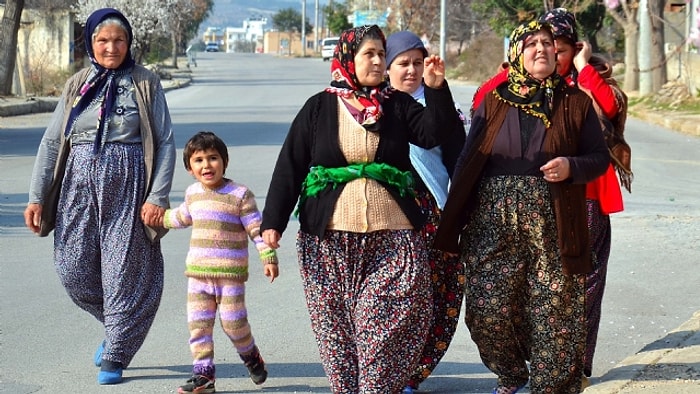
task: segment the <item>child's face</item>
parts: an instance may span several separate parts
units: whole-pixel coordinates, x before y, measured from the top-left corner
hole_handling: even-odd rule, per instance
[[[208,188],[213,189],[220,187],[223,183],[223,179],[226,165],[217,150],[213,149],[203,150],[195,151],[189,159],[190,169],[188,172],[196,178],[201,183]]]

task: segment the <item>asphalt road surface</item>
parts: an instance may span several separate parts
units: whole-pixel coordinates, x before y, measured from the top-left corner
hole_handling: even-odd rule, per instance
[[[52,237],[38,238],[25,229],[22,216],[35,154],[49,114],[40,114],[0,119],[0,280],[0,392],[17,393],[171,393],[189,377],[191,368],[185,307],[186,281],[183,272],[190,230],[172,230],[162,242],[166,266],[163,300],[155,322],[145,344],[124,374],[124,384],[100,387],[96,382],[97,368],[92,365],[92,353],[103,338],[99,324],[71,303],[59,282],[52,264]],[[632,194],[624,194],[626,210],[612,217],[613,243],[593,383],[621,360],[667,334],[699,309],[700,179],[698,175],[700,140],[629,118],[626,134],[633,149],[632,161],[635,174]],[[167,93],[179,155],[186,140],[198,130],[213,130],[228,143],[231,162],[226,175],[249,186],[255,192],[261,210],[276,157],[291,121],[307,98],[328,85],[330,64],[319,59],[292,59],[250,54],[200,53],[192,86]],[[261,389],[247,379],[247,372],[218,326],[215,332],[218,393],[329,393],[310,328],[297,267],[294,243],[297,224],[293,219],[282,239],[279,279],[268,284],[252,248],[247,300],[253,334],[268,364],[269,378]],[[494,376],[483,366],[463,322],[444,360],[421,388],[424,393],[489,393],[495,383]],[[174,204],[181,203],[185,189],[192,181],[178,158],[171,198]],[[474,86],[451,82],[454,97],[465,110],[469,107]]]

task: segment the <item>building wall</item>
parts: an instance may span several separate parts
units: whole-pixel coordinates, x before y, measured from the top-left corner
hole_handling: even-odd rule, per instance
[[[74,40],[73,31],[73,19],[68,11],[59,12],[48,14],[34,10],[25,9],[22,14],[21,25],[18,35],[18,58],[25,68],[42,68],[58,70],[70,70],[74,62],[73,55]]]
[[[75,37],[74,16],[67,10],[50,12],[34,9],[25,8],[22,13],[18,35],[15,81],[13,85],[13,93],[21,95],[40,93],[46,93],[30,91],[32,88],[43,87],[44,82],[52,75],[65,72],[70,74],[83,64],[82,57],[85,52],[81,49],[76,52],[74,43]],[[4,14],[4,5],[0,5],[0,15]],[[79,58],[76,65],[76,57]],[[63,86],[55,88],[59,89]]]
[[[268,31],[264,33],[263,46],[263,52],[272,54],[294,56],[302,56],[302,51],[301,34],[294,32]],[[314,37],[314,33],[306,34],[306,45],[305,56],[316,56],[319,54],[314,51],[314,47],[313,43]]]

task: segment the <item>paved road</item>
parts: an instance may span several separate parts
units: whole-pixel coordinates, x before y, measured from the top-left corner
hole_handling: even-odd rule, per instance
[[[92,353],[102,337],[99,325],[69,301],[52,268],[52,238],[37,238],[24,229],[22,217],[33,160],[48,114],[4,118],[0,136],[0,227],[0,392],[25,393],[73,392],[148,393],[170,393],[189,376],[191,361],[187,345],[184,262],[190,230],[172,231],[163,241],[166,269],[166,281],[162,305],[149,337],[125,375],[125,383],[111,388],[96,385],[97,370],[92,364]],[[601,376],[625,358],[679,326],[699,309],[697,285],[700,281],[697,263],[700,258],[700,180],[698,176],[700,140],[631,119],[626,131],[633,148],[633,164],[636,175],[632,194],[625,194],[626,211],[613,217],[613,248],[594,375]],[[306,98],[327,85],[329,64],[317,59],[289,59],[258,55],[210,53],[199,56],[192,86],[167,93],[175,128],[178,150],[199,129],[213,130],[229,144],[231,163],[227,175],[253,188],[262,209],[272,168],[289,123]],[[282,238],[280,277],[273,285],[266,282],[260,270],[253,269],[248,285],[248,304],[253,332],[268,363],[271,376],[262,391],[279,393],[327,393],[327,382],[318,358],[306,311],[294,253],[295,221]],[[430,393],[487,393],[494,384],[493,376],[483,367],[462,323],[454,342],[442,364],[421,388]],[[217,392],[255,393],[261,391],[251,383],[232,346],[227,344],[222,331],[216,331]],[[172,193],[174,203],[180,203],[185,188],[193,181],[178,161]],[[456,83],[452,84],[455,99],[466,109],[475,88]]]

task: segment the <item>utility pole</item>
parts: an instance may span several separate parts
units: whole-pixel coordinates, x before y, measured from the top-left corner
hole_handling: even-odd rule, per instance
[[[639,94],[643,97],[652,93],[653,82],[651,69],[652,65],[651,54],[650,56],[652,42],[651,41],[651,23],[648,2],[648,0],[641,0],[639,4],[639,10],[638,14],[639,20],[639,44],[638,49],[639,81]]]
[[[441,0],[440,5],[440,46],[439,55],[444,61],[446,57],[446,30],[447,32],[446,25],[446,0]]]
[[[323,19],[326,21],[326,28],[325,37],[329,37],[331,34],[328,18],[327,17]],[[328,3],[328,8],[332,13],[333,11],[333,0],[329,0]]]
[[[306,56],[306,27],[305,29],[306,21],[306,0],[302,0],[302,4],[301,31],[301,56],[304,57]]]
[[[315,0],[315,12],[314,33],[314,43],[313,47],[315,52],[317,53],[318,51],[318,45],[319,39],[318,35],[319,29],[319,0]]]

